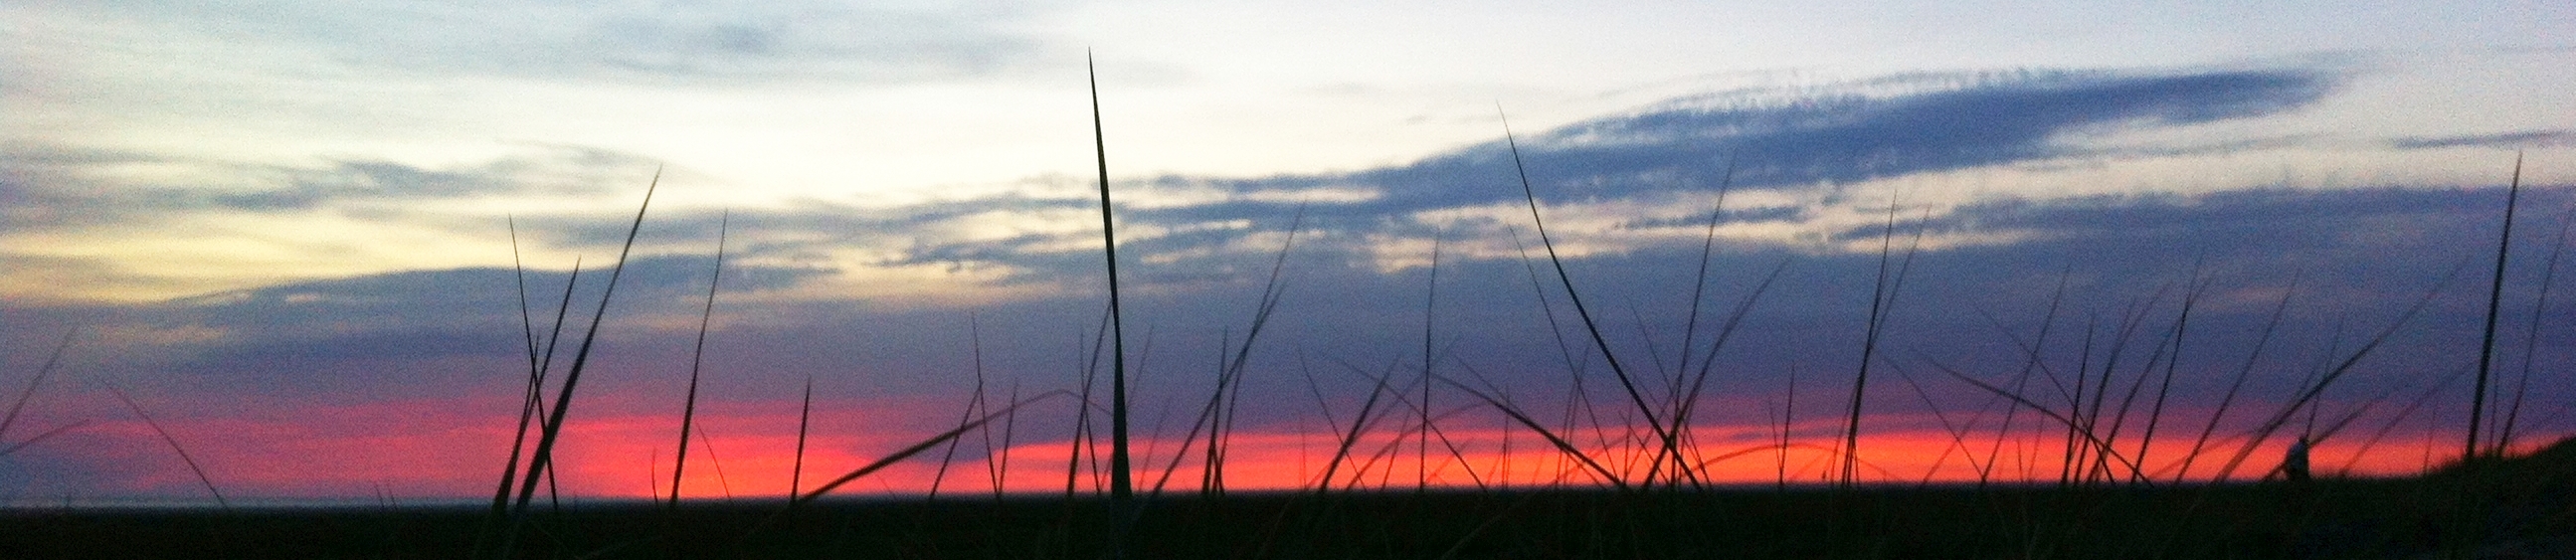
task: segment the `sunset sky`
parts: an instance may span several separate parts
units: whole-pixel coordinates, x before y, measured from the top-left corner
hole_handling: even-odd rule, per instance
[[[2222,462],[2273,416],[2290,420],[2236,476],[2257,476],[2296,433],[2320,435],[2319,469],[2401,475],[2456,455],[2466,426],[2507,186],[2520,153],[2522,190],[2502,293],[2490,407],[2526,447],[2576,433],[2576,288],[2558,255],[2576,197],[2576,8],[2561,2],[2030,3],[1736,2],[389,2],[28,1],[0,6],[0,397],[25,404],[0,435],[0,504],[211,499],[170,443],[111,393],[122,388],[229,498],[470,500],[498,482],[527,369],[520,303],[543,331],[580,262],[568,333],[585,327],[648,182],[662,175],[571,412],[559,472],[569,498],[645,497],[666,476],[722,220],[727,238],[684,494],[776,495],[786,490],[803,384],[815,389],[808,486],[957,425],[973,399],[980,366],[988,401],[1080,388],[1106,299],[1085,58],[1096,57],[1144,481],[1163,476],[1280,265],[1281,303],[1249,350],[1227,481],[1246,488],[1310,485],[1383,375],[1388,390],[1347,474],[1450,485],[1594,483],[1473,394],[1435,382],[1430,411],[1458,454],[1419,468],[1411,439],[1430,332],[1431,372],[1513,401],[1607,459],[1629,462],[1634,410],[1548,265],[1505,142],[1506,114],[1557,253],[1615,357],[1660,401],[1696,368],[1731,310],[1749,309],[1715,360],[1692,422],[1705,458],[1775,442],[1792,407],[1791,446],[1711,465],[1726,482],[1816,481],[1843,428],[1886,244],[1914,248],[1871,361],[1859,451],[1873,483],[2003,476],[2056,479],[2064,427],[2008,405],[1948,370],[2058,406],[2080,376],[2128,415],[2122,448],[2155,425],[2144,468],[2170,478],[2223,401],[2206,461]],[[1008,448],[1010,490],[1063,490],[1075,401],[1056,397],[963,442],[942,487],[986,490]],[[939,463],[931,456],[848,488],[855,495],[927,492]],[[1694,284],[1720,185],[1727,185],[1705,284]],[[2330,376],[2314,407],[2286,410],[2304,387]],[[1196,489],[1196,463],[1183,462],[1171,485]]]

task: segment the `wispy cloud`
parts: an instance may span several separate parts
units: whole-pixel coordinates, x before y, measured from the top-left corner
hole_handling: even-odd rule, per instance
[[[1036,5],[1009,3],[962,6],[730,1],[475,4],[396,2],[206,2],[175,0],[108,4],[46,10],[47,15],[153,39],[158,45],[196,44],[231,55],[331,62],[308,70],[425,76],[477,75],[551,80],[578,79],[657,84],[744,85],[803,81],[896,82],[968,78],[1015,70],[1047,41],[1014,25],[1037,9]]]
[[[2489,134],[2436,137],[2410,137],[2391,140],[2389,144],[2394,147],[2406,149],[2422,149],[2468,147],[2518,148],[2552,146],[2564,146],[2576,143],[2576,131],[2562,130],[2531,130]]]
[[[5,201],[9,224],[0,226],[0,234],[103,226],[141,228],[189,215],[294,213],[322,209],[357,211],[369,209],[396,216],[422,216],[426,213],[398,211],[399,207],[434,201],[452,201],[491,197],[565,197],[607,193],[609,176],[622,180],[650,162],[636,156],[588,148],[546,146],[527,155],[499,159],[478,165],[437,169],[379,160],[340,160],[310,167],[226,162],[130,152],[83,150],[49,146],[24,146],[0,153],[0,201]]]
[[[1662,205],[1708,197],[1734,161],[1736,189],[1788,193],[1800,200],[1738,198],[1730,223],[1801,223],[1817,218],[1815,205],[1837,198],[1836,185],[1897,176],[2101,155],[2095,150],[2062,142],[2071,135],[2259,117],[2297,109],[2333,91],[2333,76],[2301,69],[2140,75],[2062,72],[1919,75],[1800,90],[1741,91],[1671,100],[1638,112],[1593,119],[1529,135],[1520,148],[1533,179],[1552,204]],[[1283,236],[1290,215],[1304,213],[1309,230],[1326,233],[1323,243],[1363,243],[1372,234],[1426,236],[1437,227],[1425,213],[1469,211],[1514,203],[1520,193],[1506,146],[1498,141],[1466,147],[1409,164],[1338,174],[1239,178],[1163,177],[1122,185],[1131,200],[1153,201],[1122,210],[1126,220],[1160,229],[1133,240],[1140,252],[1243,253],[1236,241],[1251,235]],[[1024,272],[1024,279],[1062,279],[1090,266],[1071,241],[1084,234],[1070,231],[983,238],[916,237],[891,264],[996,262]],[[1037,199],[1028,192],[919,206],[899,213],[918,219],[907,231],[936,231],[935,221],[978,212],[1020,212],[1024,219],[1046,211],[1079,209],[1087,203],[1076,190],[1062,189]],[[1617,220],[1623,228],[1677,228],[1698,219],[1631,215]],[[1469,219],[1470,236],[1500,237],[1507,223]]]

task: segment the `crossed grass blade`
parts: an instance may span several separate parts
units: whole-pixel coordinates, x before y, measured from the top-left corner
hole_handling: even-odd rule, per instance
[[[478,528],[473,556],[480,557],[494,529],[493,525],[509,515],[511,490],[518,477],[520,461],[527,440],[527,433],[533,421],[545,414],[542,389],[571,303],[572,295],[582,269],[577,257],[568,275],[563,295],[549,333],[544,337],[542,357],[535,359],[527,375],[527,384],[523,392],[522,409],[515,429],[510,451],[488,512]]]
[[[1515,137],[1509,128],[1507,116],[1502,116],[1507,145],[1539,238],[1560,281],[1586,330],[1631,401],[1635,411],[1645,419],[1660,445],[1672,445],[1676,436],[1641,393],[1629,372],[1622,365],[1602,334],[1588,307],[1584,305],[1545,227],[1538,202]]]
[[[1714,369],[1715,358],[1738,328],[1787,267],[1790,261],[1783,260],[1755,286],[1729,315],[1711,342],[1687,391],[1682,394],[1675,409],[1674,423],[1687,436],[1701,396]],[[1703,469],[1694,468],[1686,471],[1697,489],[1706,490],[1698,483],[1707,476]],[[1662,452],[1677,457],[1684,453],[1681,449],[1669,447]],[[1659,460],[1655,463],[1659,466],[1663,463]]]
[[[552,452],[559,439],[569,406],[596,340],[607,310],[653,196],[658,187],[661,170],[657,169],[634,219],[596,310],[568,371],[553,408],[541,432],[539,442],[523,479],[499,553],[506,558],[514,549],[519,530],[526,522],[528,505],[533,496],[538,478],[550,472]]]
[[[2292,298],[2296,292],[2298,279],[2294,277],[2277,302],[2257,337],[2254,347],[2242,365],[2233,376],[2228,389],[2206,422],[2203,429],[2186,455],[2174,478],[2176,485],[2186,480],[2191,467],[2206,448],[2217,427],[2229,411],[2278,328]]]
[[[1013,403],[1001,410],[989,413],[981,417],[897,451],[839,477],[799,496],[789,503],[790,508],[801,507],[821,498],[843,485],[879,471],[1001,418],[1022,407],[1058,396],[1072,396],[1071,392],[1059,389],[1051,391]]]
[[[1095,337],[1083,369],[1078,398],[1074,432],[1070,438],[1066,474],[1065,499],[1069,505],[1077,492],[1079,478],[1085,457],[1089,456],[1095,494],[1100,492],[1098,456],[1092,426],[1092,419],[1098,407],[1093,395],[1100,359],[1110,331],[1110,311],[1104,306],[1098,326],[1093,330]]]
[[[27,439],[0,449],[0,457],[6,457],[25,448],[59,435],[89,425],[89,421],[76,421],[38,434]]]
[[[104,384],[107,389],[134,414],[156,432],[161,438],[184,462],[223,509],[230,512],[229,502],[200,465],[185,449],[178,440],[154,419],[121,388],[113,384]]]
[[[2115,461],[2134,472],[2141,469],[2094,433],[2090,426],[2079,418],[2069,417],[2020,395],[1977,379],[1938,361],[1927,359],[1927,362],[1951,376],[1997,396],[2005,398],[2021,406],[2030,408],[2048,418],[2066,426],[2093,449],[2099,449],[2106,460]]]
[[[1329,491],[1335,476],[1372,419],[1371,413],[1387,389],[1387,374],[1370,376],[1363,370],[1344,361],[1343,367],[1372,378],[1375,382],[1373,388],[1352,420],[1350,428],[1338,443],[1335,454],[1328,462],[1316,485],[1315,494],[1322,495]]]
[[[1285,261],[1304,222],[1304,207],[1302,204],[1292,220],[1284,241],[1275,258],[1242,345],[1229,352],[1221,347],[1216,387],[1174,455],[1151,490],[1152,494],[1159,495],[1183,459],[1197,442],[1203,429],[1207,435],[1202,474],[1202,493],[1210,496],[1222,494],[1224,445],[1230,409],[1239,401],[1240,393],[1236,389],[1247,366],[1253,347],[1274,313],[1285,289],[1281,281]]]
[[[1732,331],[1735,319],[1739,319],[1749,305],[1739,307],[1738,313],[1711,343],[1707,358],[1688,392],[1681,389],[1682,379],[1690,370],[1692,344],[1697,340],[1697,332],[1711,263],[1714,255],[1716,232],[1723,219],[1726,197],[1730,192],[1738,161],[1731,153],[1705,229],[1692,291],[1687,308],[1686,321],[1668,395],[1674,400],[1666,406],[1674,411],[1673,426],[1682,435],[1675,440],[1688,440],[1692,430],[1688,417],[1700,394],[1716,354]],[[1662,468],[1666,456],[1681,457],[1683,453],[1675,441],[1668,441],[1660,451],[1653,468]],[[1706,490],[1699,469],[1685,469],[1680,472],[1689,478],[1695,489]],[[1768,286],[1770,280],[1766,279],[1756,290],[1756,296]],[[1655,474],[1651,470],[1645,479],[1652,480]],[[1776,278],[1778,270],[1771,277]]]
[[[2257,428],[2233,456],[2224,464],[2216,477],[2216,481],[2223,483],[2251,456],[2256,448],[2274,434],[2335,381],[2340,379],[2425,309],[2470,263],[2464,260],[2411,305],[2392,323],[2305,389],[2294,399]]]
[[[959,424],[963,425],[974,418],[978,413],[986,408],[985,376],[982,361],[980,327],[975,315],[970,312],[970,344],[975,382],[970,396],[958,419]],[[930,488],[924,497],[924,501],[935,501],[941,489],[948,471],[953,463],[957,449],[962,442],[962,438],[949,440],[937,468],[933,475]],[[990,443],[989,432],[985,435],[986,446],[989,453]]]
[[[1462,383],[1445,377],[1435,377],[1436,380],[1466,392],[1498,410],[1517,422],[1542,436],[1562,454],[1575,458],[1602,481],[1611,485],[1620,494],[1630,493],[1631,487],[1618,475],[1566,440],[1509,403]]]
[[[75,339],[78,329],[74,328],[67,331],[27,386],[13,402],[5,416],[0,418],[0,443],[6,442],[6,435],[16,422],[26,406],[33,398],[38,390],[59,366],[62,357]],[[84,421],[69,424],[44,432],[0,450],[0,457],[5,457],[23,448],[86,424]]]
[[[2026,359],[2016,376],[2011,392],[2018,394],[2025,390],[2034,373],[2045,367],[2039,349],[2044,347],[2057,319],[2071,277],[2072,265],[2062,270],[2045,311],[2033,343],[2024,344],[1990,314],[1980,310],[1980,314],[2023,349]],[[2000,462],[1993,459],[2002,453],[2002,443],[2011,436],[2021,406],[2005,406],[2005,416],[1989,451],[1988,469],[1979,473],[1978,485],[1981,489],[1991,482],[1993,467]]]
[[[2211,281],[2203,276],[2201,263],[2195,261],[2192,286],[2187,290],[2171,334],[2172,354],[2166,364],[2166,368],[2150,411],[2146,428],[2140,439],[2135,457],[2141,463],[2146,463],[2150,446],[2160,423],[2176,372],[2182,359],[2185,336],[2188,331],[2189,320],[2196,304],[2208,288]]]

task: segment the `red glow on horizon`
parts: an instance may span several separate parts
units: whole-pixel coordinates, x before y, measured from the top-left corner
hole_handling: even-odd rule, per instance
[[[446,402],[419,401],[309,409],[285,418],[321,418],[317,421],[235,418],[166,424],[229,496],[361,498],[380,492],[403,498],[483,499],[495,490],[513,418],[472,413]],[[1223,488],[1232,491],[1314,489],[1330,468],[1334,490],[1507,487],[1609,487],[1597,472],[1529,430],[1487,426],[1447,428],[1427,442],[1404,427],[1372,428],[1335,464],[1340,435],[1321,429],[1231,433],[1224,453]],[[940,495],[1055,494],[1105,491],[1106,438],[1081,451],[1082,462],[1067,468],[1076,451],[1061,427],[1021,424],[1006,447],[995,425],[993,452],[987,454],[983,431],[969,431],[950,448],[945,443],[833,491],[834,496],[922,495],[936,487]],[[2000,440],[1990,431],[1958,441],[1942,429],[1907,428],[1892,415],[1883,431],[1864,431],[1859,444],[1858,483],[1872,484],[2057,482],[2066,472],[2064,431],[2033,428]],[[702,408],[680,492],[687,500],[776,499],[789,493],[797,462],[794,413],[717,406]],[[677,415],[602,414],[572,421],[557,451],[557,479],[566,498],[646,499],[668,497]],[[1705,425],[1693,431],[1702,438],[1683,451],[1704,485],[1828,484],[1839,479],[1838,434],[1823,422],[1802,426],[1784,450],[1773,425]],[[103,422],[84,431],[108,444],[81,448],[83,458],[141,466],[142,473],[88,494],[123,492],[167,496],[193,496],[203,488],[148,427],[137,421]],[[2401,431],[2363,452],[2363,442],[2349,436],[2317,444],[2311,461],[2317,476],[2400,476],[2418,473],[2447,460],[2453,434]],[[938,432],[858,434],[838,403],[830,423],[819,417],[807,444],[799,490],[808,491]],[[1143,437],[1134,442],[1137,492],[1199,493],[1206,463],[1204,444]],[[1601,467],[1634,485],[1654,468],[1655,449],[1632,434],[1622,441],[1587,430],[1574,443]],[[2138,473],[2158,483],[2173,481],[2193,442],[2180,436],[2155,442]],[[2279,463],[2289,442],[2277,436],[2246,453],[2230,480],[2257,480]],[[2217,440],[2193,460],[2188,480],[2209,480],[2241,451],[2242,439]],[[2125,483],[2136,444],[2126,442],[2097,469],[2076,468],[2074,476]],[[879,402],[867,411],[902,418],[924,418]]]

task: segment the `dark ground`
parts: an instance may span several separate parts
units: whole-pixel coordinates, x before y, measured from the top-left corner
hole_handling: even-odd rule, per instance
[[[1144,506],[1126,547],[1134,558],[2576,558],[2576,443],[2563,442],[2536,455],[2409,479],[2166,488],[2118,487],[2083,489],[2037,487],[1687,490],[1622,495],[1605,491],[1384,493],[1164,497]],[[654,506],[591,506],[535,515],[518,543],[519,558],[1103,558],[1113,528],[1108,503],[1096,500],[952,498],[831,502],[784,516],[782,504],[692,505],[671,513]],[[209,510],[24,510],[0,512],[0,558],[465,558],[473,555],[482,508]]]

